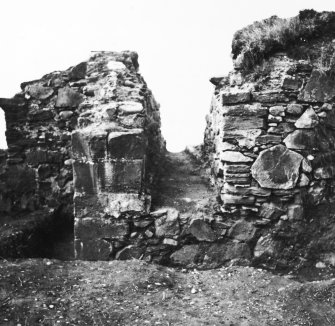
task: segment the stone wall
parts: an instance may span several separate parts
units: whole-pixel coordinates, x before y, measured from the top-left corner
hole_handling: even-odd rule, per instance
[[[261,81],[255,81],[249,76],[244,76],[237,70],[224,78],[212,78],[211,82],[216,86],[205,133],[205,152],[211,164],[212,181],[215,185],[221,200],[220,216],[228,225],[228,236],[238,242],[248,243],[254,260],[279,257],[286,250],[294,250],[298,239],[305,231],[311,220],[308,216],[309,209],[332,199],[335,173],[334,157],[335,153],[335,90],[334,75],[314,69],[308,61],[290,59],[283,53],[279,53],[269,59],[267,66],[269,70]]]
[[[80,105],[80,117],[78,121],[78,127],[72,134],[73,164],[74,175],[75,235],[75,243],[76,257],[84,259],[108,259],[119,256],[118,252],[129,243],[128,239],[131,233],[131,227],[135,220],[149,214],[151,203],[151,189],[160,156],[164,151],[165,146],[160,134],[160,125],[159,108],[151,93],[140,75],[136,73],[137,63],[135,55],[131,54],[126,61],[116,60],[115,54],[98,53],[93,55],[88,63],[89,77],[85,87],[86,99]]]
[[[0,216],[7,216],[6,220],[24,217],[31,213],[44,210],[57,211],[57,216],[67,215],[70,219],[75,209],[75,229],[77,258],[92,259],[108,259],[112,253],[105,248],[112,247],[111,239],[121,241],[129,232],[128,219],[148,212],[160,159],[164,153],[165,145],[160,133],[159,107],[138,70],[137,53],[126,51],[121,53],[111,52],[94,52],[87,62],[83,62],[65,71],[58,71],[45,75],[41,79],[20,84],[22,91],[11,99],[0,99],[0,107],[4,110],[7,128],[6,135],[9,150],[0,153]],[[99,241],[106,246],[91,246]]]

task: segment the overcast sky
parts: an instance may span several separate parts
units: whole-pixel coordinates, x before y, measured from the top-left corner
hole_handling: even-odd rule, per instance
[[[205,125],[205,115],[208,113],[213,86],[208,81],[211,76],[227,74],[232,67],[230,55],[232,37],[235,31],[255,21],[274,15],[281,17],[296,16],[301,9],[331,10],[335,12],[335,0],[285,0],[277,1],[251,0],[76,0],[59,0],[55,1],[41,0],[2,0],[0,4],[1,17],[0,22],[1,47],[0,62],[0,97],[11,97],[20,90],[19,86],[21,82],[36,79],[49,72],[66,69],[88,58],[91,50],[136,50],[139,54],[140,70],[161,106],[162,130],[169,150],[176,151],[184,149],[186,145],[198,144],[202,142]],[[4,132],[5,128],[2,114],[0,114],[0,148],[5,146]]]

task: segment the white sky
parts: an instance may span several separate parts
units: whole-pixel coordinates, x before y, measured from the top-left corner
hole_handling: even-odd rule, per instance
[[[139,54],[140,70],[161,106],[162,129],[169,151],[179,151],[187,146],[202,143],[205,124],[205,115],[208,113],[213,86],[208,81],[210,77],[225,74],[232,68],[230,54],[232,37],[235,31],[255,21],[274,15],[281,17],[289,17],[297,15],[300,9],[310,9],[335,11],[335,0],[283,0],[279,1],[251,0],[89,0],[59,0],[55,1],[39,0],[9,0],[0,2],[0,38],[1,42],[0,65],[0,97],[11,97],[20,90],[19,86],[21,82],[39,78],[52,71],[65,69],[87,59],[91,50],[136,50]],[[6,126],[0,113],[0,148],[5,147],[4,131]]]

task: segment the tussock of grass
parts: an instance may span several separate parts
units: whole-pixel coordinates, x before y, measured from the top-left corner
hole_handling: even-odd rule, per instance
[[[236,32],[233,38],[232,45],[232,51],[233,59],[236,59],[242,71],[246,72],[251,70],[263,60],[276,51],[282,51],[286,49],[291,45],[306,42],[311,39],[320,37],[324,35],[331,34],[335,35],[335,12],[317,12],[313,10],[305,10],[300,12],[298,16],[290,18],[284,19],[274,16],[259,22],[256,22]]]

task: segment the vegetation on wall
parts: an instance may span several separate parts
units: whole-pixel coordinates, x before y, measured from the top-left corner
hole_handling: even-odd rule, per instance
[[[295,17],[284,19],[274,16],[259,22],[256,22],[236,32],[233,38],[232,45],[232,53],[237,65],[242,71],[246,72],[251,70],[274,52],[282,51],[295,44],[303,44],[315,38],[322,36],[335,36],[335,12],[317,12],[314,10],[303,10]]]

